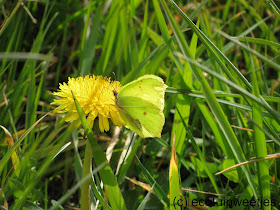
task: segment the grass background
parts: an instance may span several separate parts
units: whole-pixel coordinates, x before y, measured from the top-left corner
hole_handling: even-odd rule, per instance
[[[220,201],[224,199],[267,199],[275,209],[279,208],[279,175],[277,155],[280,143],[279,53],[280,13],[276,1],[213,1],[166,1],[162,0],[144,1],[135,0],[125,1],[46,1],[0,1],[1,26],[0,31],[0,91],[0,157],[1,205],[12,209],[27,208],[58,209],[80,208],[81,187],[85,180],[82,175],[84,160],[87,154],[84,130],[73,130],[69,124],[62,121],[61,116],[51,113],[41,119],[45,114],[54,109],[50,104],[54,98],[52,94],[58,87],[59,82],[66,82],[68,77],[93,74],[113,77],[125,84],[144,74],[154,74],[163,78],[169,87],[166,92],[165,116],[166,120],[161,139],[141,139],[132,135],[128,130],[111,127],[111,132],[101,133],[96,137],[101,150],[105,152],[111,145],[113,152],[110,161],[110,169],[116,180],[117,197],[126,204],[120,206],[112,201],[113,197],[103,185],[106,180],[102,174],[102,166],[93,161],[92,174],[89,178],[91,204],[97,208],[130,209],[153,209],[174,208],[173,202],[178,200],[181,195],[188,204],[197,199]],[[213,174],[228,167],[255,157],[263,158],[274,153],[275,158],[248,164],[218,176]],[[114,145],[110,144],[117,134],[121,135]],[[208,209],[212,203],[203,202]],[[182,188],[201,192],[181,190]],[[101,151],[98,157],[105,156]]]

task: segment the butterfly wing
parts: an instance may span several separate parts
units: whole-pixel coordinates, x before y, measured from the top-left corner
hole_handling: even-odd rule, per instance
[[[117,105],[119,109],[121,116],[127,124],[129,128],[138,134],[142,137],[160,137],[161,135],[162,128],[164,124],[164,117],[163,113],[164,103],[164,97],[166,86],[161,78],[153,75],[146,75],[139,78],[124,86],[121,90],[117,95]]]
[[[125,97],[137,97],[150,102],[160,108],[160,110],[163,110],[164,106],[164,97],[165,91],[167,86],[166,86],[161,78],[157,76],[153,75],[145,75],[129,83],[122,88],[118,94],[118,98]]]
[[[161,135],[162,128],[164,124],[164,116],[160,108],[140,98],[134,97],[121,97],[118,102],[122,108],[120,112],[122,118],[127,124],[129,128],[135,132],[140,136],[144,138],[149,137],[160,137]]]

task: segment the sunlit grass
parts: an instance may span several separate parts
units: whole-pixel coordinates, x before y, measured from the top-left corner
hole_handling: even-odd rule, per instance
[[[206,207],[211,199],[268,200],[277,210],[280,201],[278,159],[280,139],[279,73],[280,69],[279,46],[279,9],[274,1],[209,1],[197,2],[155,0],[151,1],[89,1],[87,5],[80,1],[63,1],[1,1],[0,56],[0,127],[0,176],[1,185],[0,204],[11,209],[30,208],[54,209],[61,208],[88,208],[88,204],[102,208],[115,209],[174,208],[180,196],[189,205],[192,201],[203,199]],[[92,133],[85,121],[77,130],[73,124],[64,122],[62,114],[50,112],[56,108],[50,104],[54,99],[53,91],[57,90],[59,83],[67,82],[69,77],[92,75],[106,76],[119,81],[124,85],[144,74],[154,74],[163,78],[168,87],[165,98],[165,124],[161,138],[142,139],[125,128],[117,129],[111,123],[109,132],[100,133],[95,120]],[[236,164],[243,165],[220,175],[214,174]],[[274,154],[274,159],[266,158]],[[84,120],[80,111],[80,120]]]

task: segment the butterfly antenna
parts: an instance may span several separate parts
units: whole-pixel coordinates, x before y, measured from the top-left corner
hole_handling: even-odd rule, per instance
[[[118,84],[116,80],[116,75],[113,71],[112,74],[114,75],[115,79],[116,86],[114,87],[112,83],[110,81],[109,83],[112,87],[112,89],[110,89],[113,93],[114,97],[115,96],[118,94],[117,89],[117,84]],[[109,88],[108,87],[108,89],[109,89]]]
[[[116,86],[114,92],[113,90],[114,94],[114,96],[117,92],[117,82],[116,83]],[[115,82],[116,80],[117,81],[116,76],[115,72],[111,72],[114,74],[115,80]]]
[[[100,98],[101,95],[104,89],[107,89],[113,92],[114,98],[117,94],[117,92],[113,85],[112,85],[110,80],[108,80],[110,79],[106,77],[105,79],[109,84],[109,85],[113,87],[111,88],[107,87],[109,86],[105,87],[102,87],[100,94],[98,98]],[[112,100],[115,104],[115,100],[112,99]],[[114,75],[115,75],[115,74],[113,71]]]
[[[111,72],[114,74],[115,80],[116,82],[116,76],[115,72]]]

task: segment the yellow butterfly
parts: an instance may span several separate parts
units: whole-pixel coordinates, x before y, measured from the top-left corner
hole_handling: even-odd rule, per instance
[[[122,87],[119,92],[113,91],[115,98],[115,103],[119,111],[122,118],[130,129],[137,133],[140,137],[144,138],[151,137],[161,137],[162,130],[165,120],[163,112],[164,106],[164,97],[167,86],[160,77],[153,75],[144,75]]]

